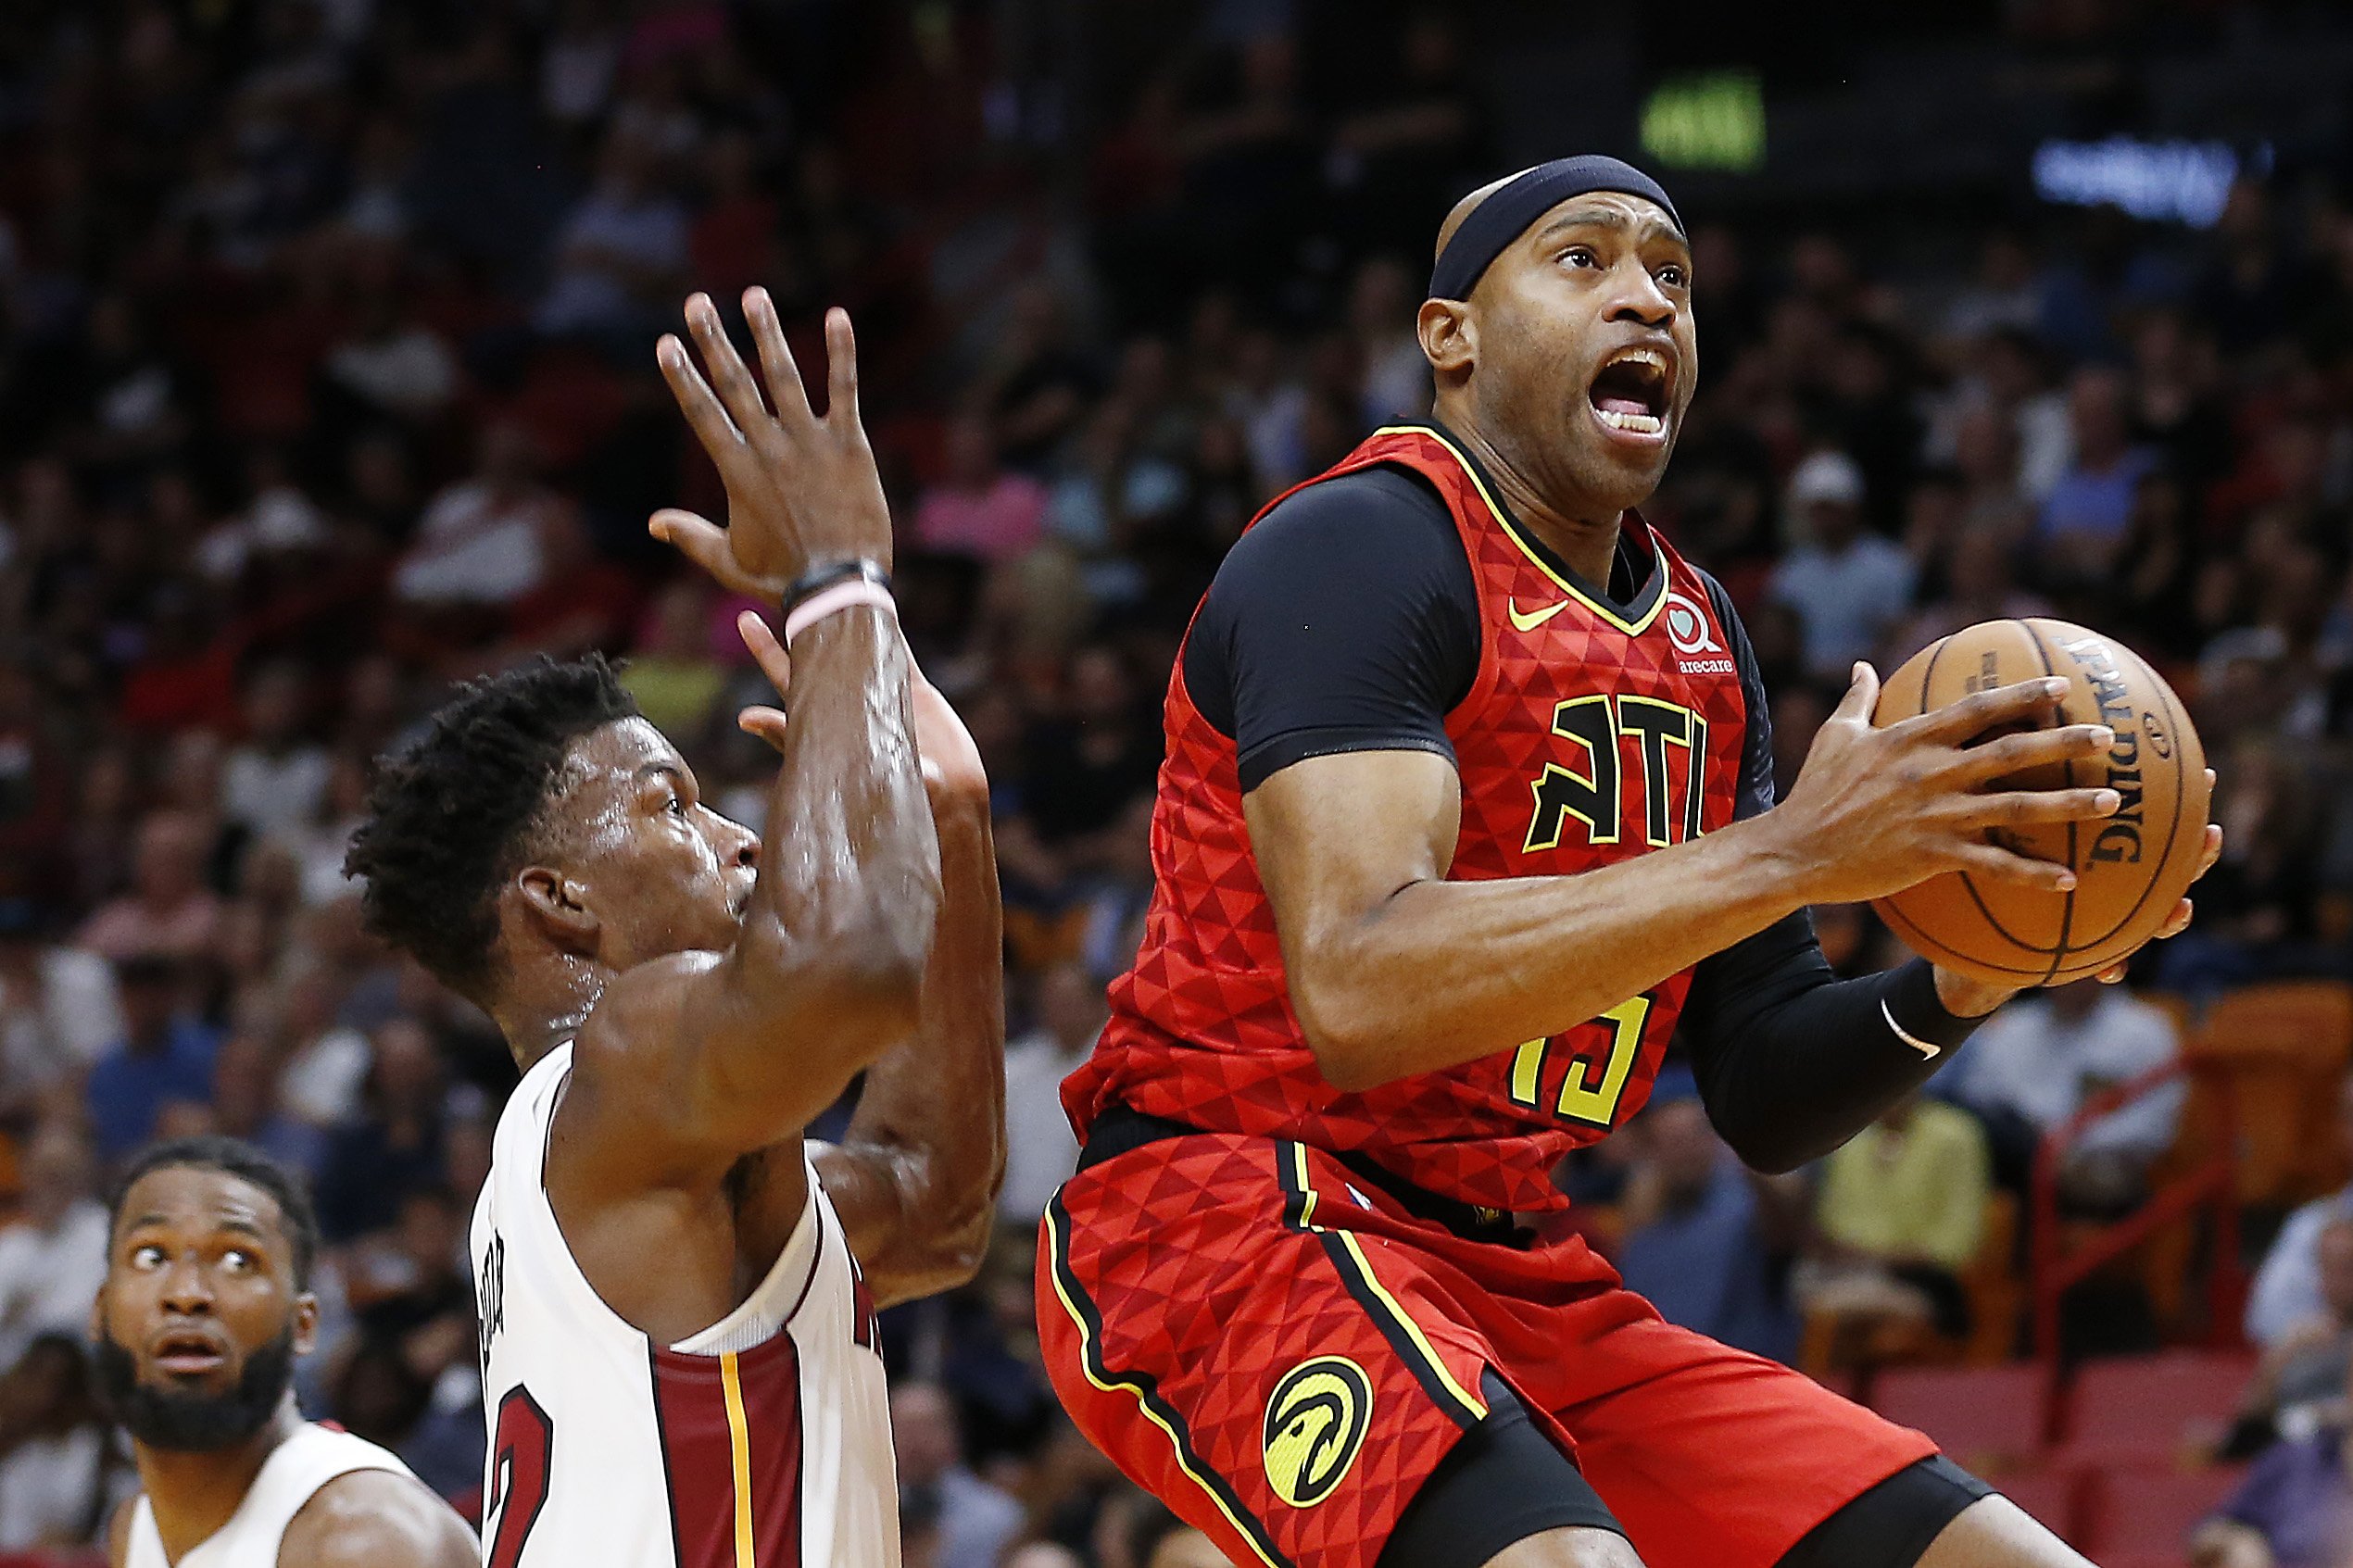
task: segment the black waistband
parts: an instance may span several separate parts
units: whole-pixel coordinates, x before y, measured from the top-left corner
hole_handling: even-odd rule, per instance
[[[1467,1240],[1525,1248],[1532,1234],[1516,1226],[1510,1214],[1426,1191],[1357,1153],[1335,1152],[1331,1156],[1353,1176],[1383,1191],[1415,1217],[1442,1227]],[[1114,1105],[1101,1111],[1091,1123],[1076,1168],[1081,1173],[1117,1156],[1170,1138],[1211,1135],[1189,1124]]]

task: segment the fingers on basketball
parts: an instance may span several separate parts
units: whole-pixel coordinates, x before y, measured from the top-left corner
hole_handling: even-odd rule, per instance
[[[1980,780],[1984,815],[1957,814],[1977,841],[1963,847],[1957,867],[1875,904],[1900,939],[1938,964],[1984,983],[2020,987],[2108,974],[2146,942],[2180,929],[2184,892],[2213,853],[2214,834],[2206,828],[2212,777],[2195,730],[2172,690],[2128,647],[2082,626],[2040,619],[1984,622],[1938,641],[1888,676],[1874,716],[1881,726],[1928,721],[1919,731],[1987,754],[1960,770]],[[2092,745],[2094,729],[2112,731],[2104,746]]]

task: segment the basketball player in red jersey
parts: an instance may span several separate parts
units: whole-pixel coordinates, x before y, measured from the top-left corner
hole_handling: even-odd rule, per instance
[[[1665,192],[1626,164],[1564,158],[1474,193],[1447,220],[1418,332],[1438,386],[1432,423],[1378,433],[1327,474],[1277,500],[1234,547],[1196,616],[1168,695],[1148,930],[1096,1054],[1064,1086],[1085,1154],[1050,1210],[1039,1271],[1041,1334],[1057,1388],[1092,1440],[1239,1563],[1306,1568],[2025,1568],[2080,1561],[2029,1517],[1901,1430],[1786,1369],[1667,1323],[1579,1239],[1537,1243],[1510,1215],[1559,1205],[1548,1173],[1639,1110],[1679,1024],[1713,1122],[1751,1165],[1786,1171],[1831,1150],[1920,1083],[2006,994],[1916,961],[1882,976],[1834,982],[1813,939],[1806,906],[1872,898],[1947,870],[2057,890],[2070,874],[1988,843],[1988,827],[2104,816],[2113,791],[2005,789],[1991,783],[2031,764],[2093,756],[2110,737],[2092,725],[1977,737],[2050,717],[2060,685],[2030,682],[1875,730],[1876,677],[1862,665],[1784,803],[1774,805],[1765,699],[1753,654],[1726,596],[1633,512],[1660,479],[1696,377],[1689,245]]]

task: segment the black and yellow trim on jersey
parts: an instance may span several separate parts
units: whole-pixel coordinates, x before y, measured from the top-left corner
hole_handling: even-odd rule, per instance
[[[1265,1527],[1223,1476],[1206,1463],[1193,1447],[1184,1417],[1159,1394],[1156,1380],[1147,1372],[1112,1370],[1101,1356],[1101,1315],[1080,1284],[1069,1261],[1068,1240],[1073,1225],[1059,1192],[1049,1202],[1045,1219],[1055,1295],[1079,1334],[1084,1375],[1100,1391],[1124,1390],[1137,1399],[1141,1414],[1169,1438],[1179,1467],[1200,1487],[1236,1533],[1249,1544],[1265,1568],[1294,1568]]]
[[[1412,433],[1427,435],[1444,447],[1465,472],[1497,523],[1522,553],[1561,589],[1610,625],[1629,635],[1640,635],[1651,627],[1667,602],[1668,567],[1655,536],[1651,537],[1654,568],[1631,608],[1631,616],[1556,564],[1546,548],[1529,535],[1497,499],[1479,464],[1443,430],[1432,424],[1403,424],[1382,427],[1376,434]]]
[[[1489,1412],[1485,1403],[1455,1379],[1419,1325],[1377,1276],[1358,1237],[1351,1231],[1325,1227],[1315,1221],[1319,1198],[1309,1175],[1307,1147],[1295,1141],[1277,1143],[1277,1172],[1285,1195],[1285,1224],[1317,1237],[1352,1297],[1361,1305],[1431,1399],[1466,1429],[1484,1420]]]

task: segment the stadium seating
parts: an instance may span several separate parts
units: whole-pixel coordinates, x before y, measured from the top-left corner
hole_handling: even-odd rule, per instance
[[[2182,1568],[2187,1558],[2185,1544],[2191,1531],[2227,1499],[2244,1473],[2237,1466],[2184,1471],[2167,1465],[2120,1466],[2090,1473],[2084,1477],[2078,1513],[2082,1534],[2070,1542],[2105,1567]]]
[[[2119,1465],[2167,1465],[2204,1457],[2227,1428],[2256,1363],[2252,1352],[2177,1350],[2149,1356],[2091,1361],[2076,1371],[2064,1404],[2066,1437],[2057,1458],[2066,1467],[2080,1470]]]
[[[2044,1369],[2029,1362],[1989,1367],[1920,1367],[1887,1369],[1876,1378],[1872,1406],[1888,1420],[1923,1431],[1960,1464],[1994,1477],[2024,1469],[2042,1450],[2046,1429],[2047,1392]]]
[[[2014,1194],[1996,1190],[1986,1199],[1981,1243],[1958,1276],[1969,1301],[1971,1322],[1968,1336],[1951,1338],[1926,1323],[1881,1322],[1867,1335],[1856,1335],[1838,1310],[1811,1307],[1806,1311],[1798,1365],[1823,1382],[1842,1376],[1853,1381],[1881,1366],[1961,1362],[1990,1367],[2007,1360],[2016,1350],[2026,1291],[2016,1263],[2020,1203]],[[1590,1219],[1582,1227],[1591,1238],[1594,1226]]]
[[[1991,1366],[2008,1359],[2016,1347],[2026,1292],[2016,1264],[2020,1219],[2018,1199],[2014,1194],[1997,1190],[1987,1200],[1982,1235],[1977,1252],[1960,1275],[1969,1298],[1972,1323],[1963,1354],[1974,1365]]]
[[[2041,1468],[2020,1471],[1999,1478],[2000,1491],[2025,1512],[2071,1544],[2076,1541],[2079,1528],[2079,1501],[2082,1478],[2075,1472]]]
[[[2198,1078],[2184,1140],[2196,1142],[2211,1124],[2216,1077],[2228,1078],[2236,1116],[2240,1200],[2246,1204],[2278,1209],[2318,1194],[2342,1178],[2333,1129],[2339,1083],[2353,1057],[2353,985],[2336,982],[2281,982],[2247,987],[2215,999],[2184,1039],[2183,1049]]]
[[[2199,1012],[2197,1003],[2190,997],[2176,992],[2145,990],[2138,993],[2138,998],[2163,1012],[2172,1022],[2178,1035],[2186,1038],[2194,1030]]]

